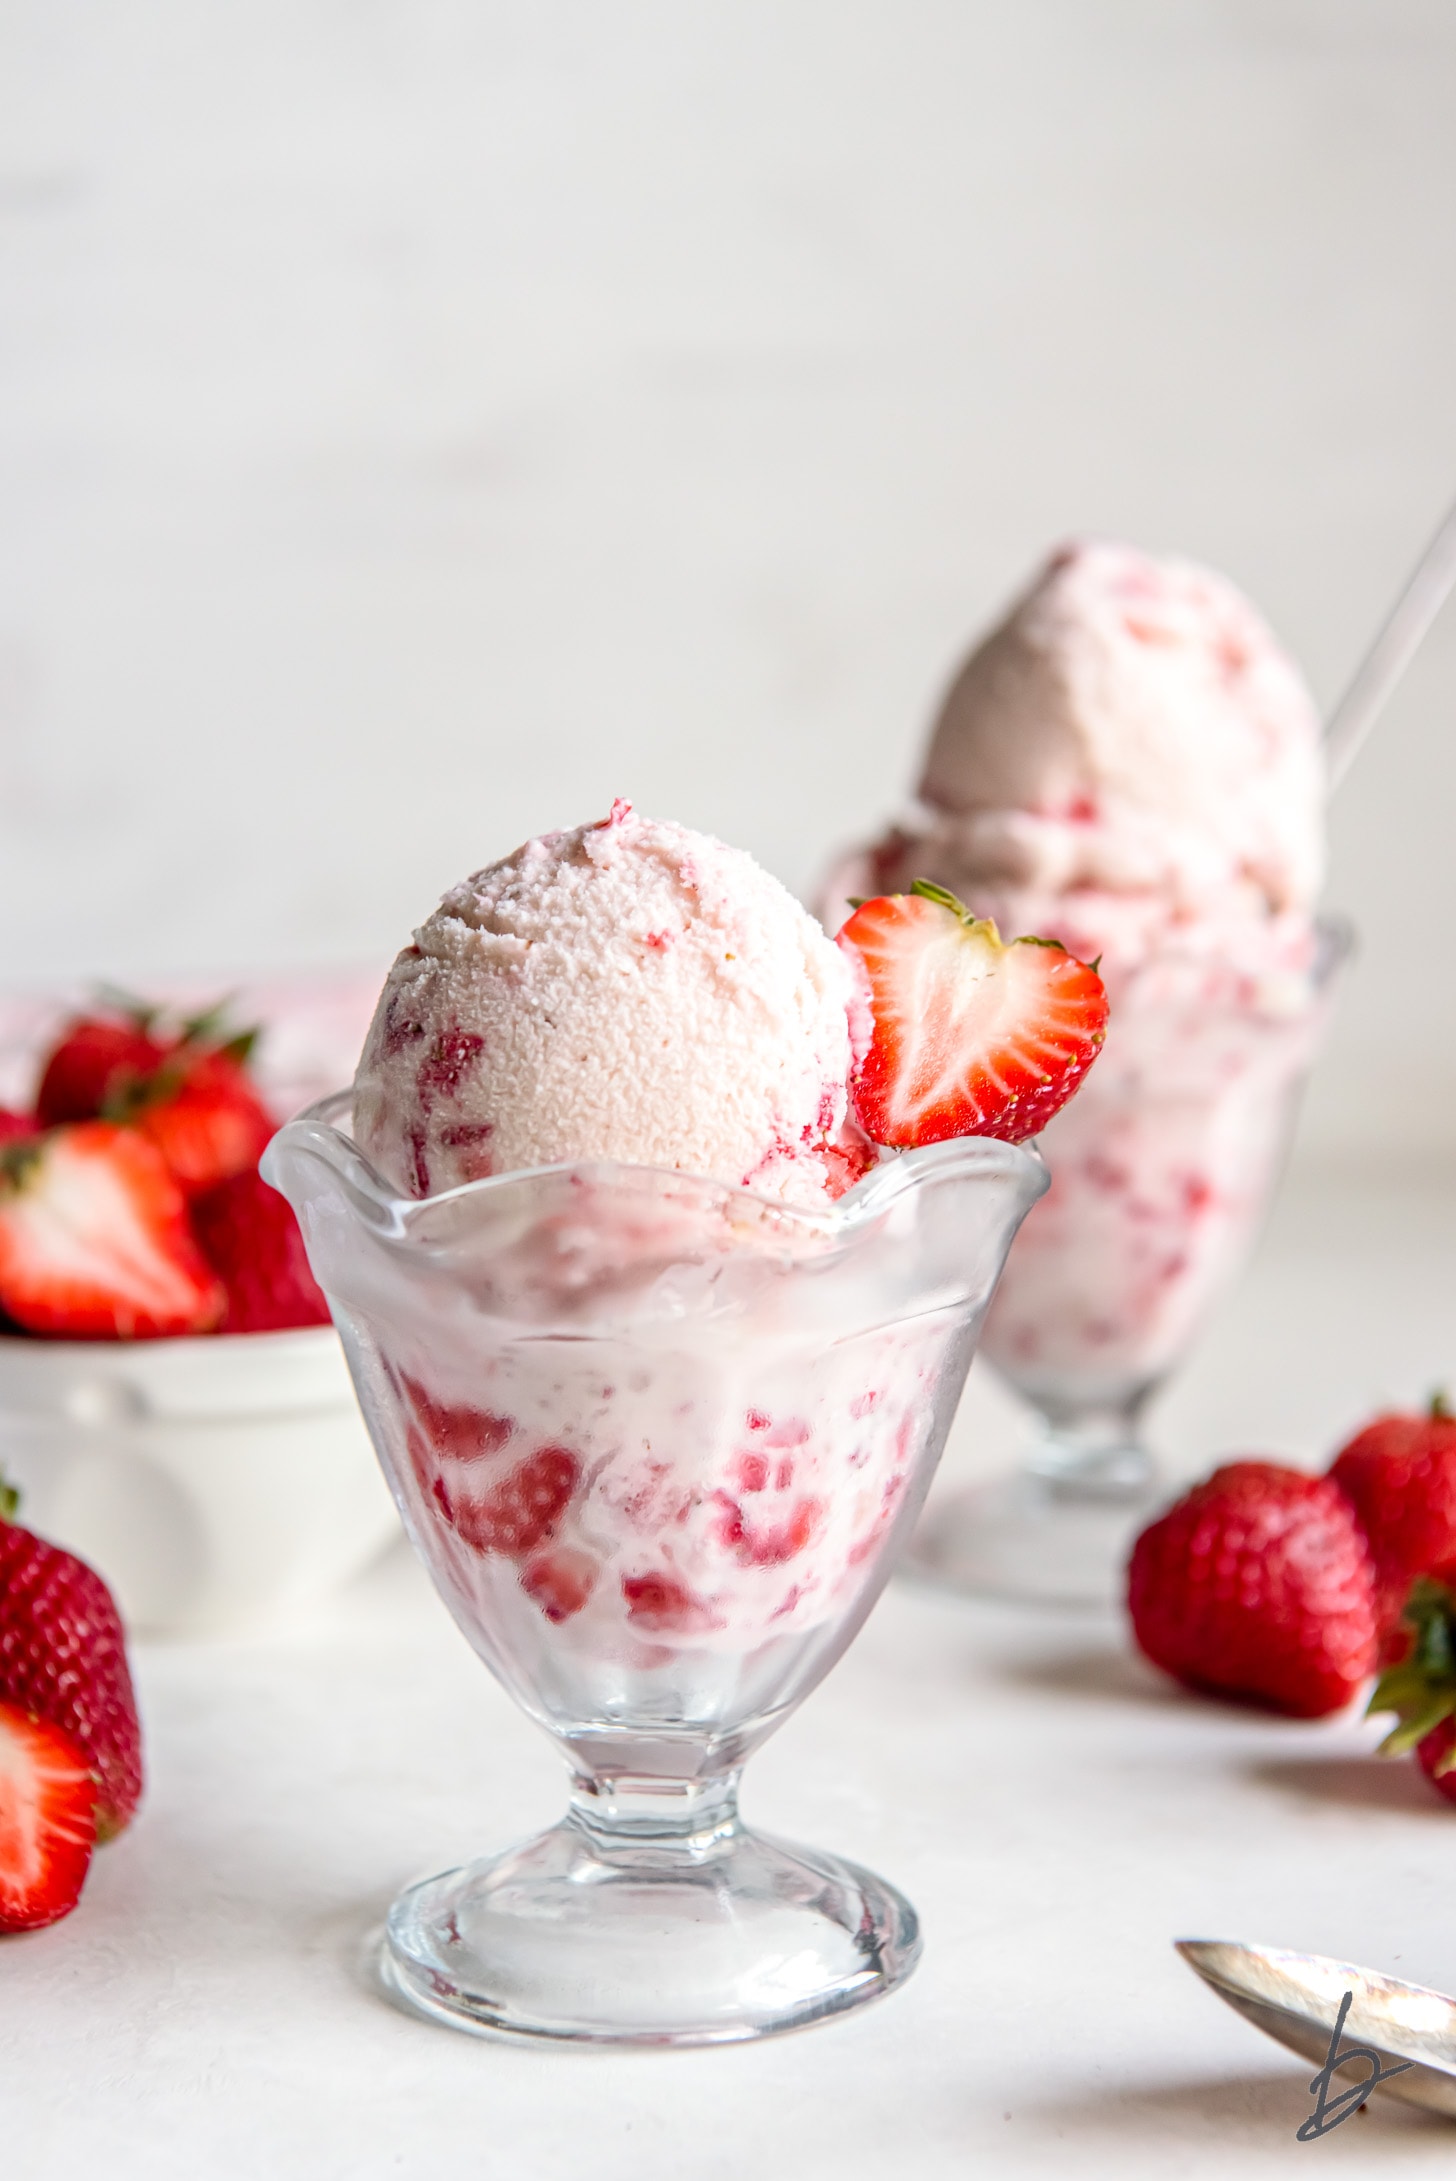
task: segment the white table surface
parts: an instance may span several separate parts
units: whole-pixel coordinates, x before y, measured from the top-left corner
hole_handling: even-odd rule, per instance
[[[1301,1726],[1186,1698],[1129,1657],[1115,1620],[1034,1614],[894,1587],[844,1663],[748,1771],[749,1817],[871,1863],[911,1893],[928,1933],[924,1962],[902,1992],[854,2017],[760,2045],[681,2054],[540,2051],[475,2040],[407,2019],[373,1994],[358,1966],[366,1935],[401,1882],[517,1837],[560,1813],[558,1761],[473,1660],[403,1553],[305,1625],[233,1644],[138,1650],[152,1778],[134,1831],[100,1855],[80,1911],[56,1930],[0,1944],[0,2173],[132,2181],[326,2181],[451,2174],[546,2181],[947,2176],[981,2172],[1180,2175],[1368,2170],[1450,2173],[1453,2129],[1381,2101],[1314,2145],[1297,2144],[1310,2070],[1220,2006],[1170,1951],[1174,1934],[1250,1937],[1342,1955],[1456,1991],[1456,1814],[1406,1765],[1376,1762],[1371,1728],[1354,1718]],[[1244,1290],[1215,1328],[1161,1420],[1165,1440],[1189,1464],[1256,1447],[1313,1457],[1375,1401],[1456,1372],[1450,1183],[1293,1191]],[[972,1382],[949,1460],[951,1475],[1000,1452],[1010,1413],[991,1387]]]

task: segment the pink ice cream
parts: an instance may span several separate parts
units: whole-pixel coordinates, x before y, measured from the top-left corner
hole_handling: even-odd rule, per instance
[[[536,839],[452,889],[396,961],[383,992],[356,1077],[355,1131],[366,1152],[394,1184],[419,1197],[488,1175],[568,1161],[611,1160],[691,1172],[806,1206],[827,1202],[856,1168],[841,1147],[859,1013],[850,967],[810,915],[745,853],[677,825],[647,820],[619,801],[606,821]]]
[[[847,1083],[869,1017],[847,960],[789,894],[741,851],[616,805],[608,821],[535,840],[451,890],[391,969],[356,1075],[352,1135],[388,1183],[425,1204],[434,1263],[464,1252],[458,1275],[371,1291],[364,1259],[350,1266],[374,1412],[404,1456],[395,1480],[409,1525],[469,1629],[516,1627],[512,1643],[603,1676],[601,1704],[620,1707],[623,1673],[657,1673],[681,1655],[720,1658],[704,1688],[746,1655],[843,1619],[925,1481],[924,1451],[959,1388],[967,1346],[999,1267],[999,1227],[988,1223],[983,1262],[957,1233],[942,1281],[927,1280],[917,1206],[887,1197],[874,1249],[853,1250],[826,1213],[871,1160],[846,1127]],[[990,1190],[1014,1187],[1005,1147],[986,1146]]]
[[[1323,872],[1323,788],[1318,717],[1304,681],[1257,614],[1226,579],[1184,561],[1156,561],[1118,544],[1065,546],[965,663],[944,701],[922,772],[919,811],[833,874],[834,908],[849,894],[900,889],[933,861],[939,882],[999,904],[1013,928],[1042,931],[1059,918],[1127,966],[1161,943],[1170,926],[1221,924],[1240,948],[1258,948],[1285,916],[1306,921]]]
[[[1106,1046],[1085,1088],[1041,1139],[1054,1182],[1013,1249],[983,1341],[984,1352],[1033,1398],[1072,1406],[1120,1398],[1175,1362],[1210,1300],[1239,1262],[1263,1208],[1320,1014],[1313,907],[1323,869],[1323,791],[1318,714],[1299,673],[1252,607],[1223,577],[1181,561],[1158,561],[1111,542],[1063,547],[964,664],[933,731],[914,813],[836,868],[825,890],[829,929],[847,912],[847,897],[903,890],[920,876],[950,888],[1009,933],[1055,937],[1083,959],[1100,957],[1111,1008]]]

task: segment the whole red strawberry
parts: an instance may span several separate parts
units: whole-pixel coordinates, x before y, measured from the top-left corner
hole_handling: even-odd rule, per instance
[[[220,1330],[226,1333],[250,1333],[328,1323],[329,1306],[310,1269],[301,1233],[289,1203],[254,1171],[239,1174],[191,1200],[192,1221],[204,1254],[223,1282],[228,1298]]]
[[[1401,1754],[1414,1749],[1421,1768],[1439,1793],[1456,1802],[1456,1567],[1446,1567],[1434,1576],[1420,1576],[1411,1586],[1402,1617],[1405,1636],[1405,1657],[1382,1675],[1369,1701],[1370,1715],[1394,1710],[1398,1722],[1381,1746],[1383,1754]]]
[[[94,1777],[97,1838],[105,1840],[126,1827],[136,1809],[143,1783],[140,1729],[120,1618],[106,1582],[77,1556],[40,1539],[13,1520],[17,1496],[0,1482],[0,1702],[62,1730],[85,1759]]]
[[[184,1195],[195,1196],[234,1176],[253,1171],[277,1126],[239,1060],[225,1050],[189,1054],[184,1048],[122,1106],[114,1109],[118,1119],[129,1120],[161,1153]]]
[[[1456,1561],[1456,1420],[1439,1394],[1424,1415],[1393,1413],[1382,1415],[1362,1429],[1337,1456],[1328,1473],[1348,1495],[1365,1530],[1376,1569],[1381,1640],[1385,1657],[1398,1656],[1408,1642],[1400,1617],[1413,1580]]]
[[[1128,1603],[1136,1639],[1148,1659],[1191,1687],[1303,1717],[1317,1717],[1346,1705],[1376,1666],[1375,1586],[1368,1548],[1350,1504],[1333,1482],[1267,1461],[1245,1460],[1222,1466],[1141,1534],[1128,1567]]]
[[[79,1017],[68,1024],[44,1063],[35,1101],[38,1118],[47,1125],[100,1118],[114,1092],[150,1078],[167,1057],[168,1045],[150,1033],[154,1013],[142,1007],[122,1013]]]

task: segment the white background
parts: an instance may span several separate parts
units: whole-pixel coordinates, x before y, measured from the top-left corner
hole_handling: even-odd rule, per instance
[[[447,882],[540,828],[593,815],[616,793],[744,843],[797,888],[907,787],[928,709],[965,638],[1060,533],[1091,527],[1211,559],[1250,589],[1330,701],[1456,484],[1456,10],[1430,0],[282,0],[199,7],[186,0],[2,0],[0,44],[0,979],[385,960]],[[1313,1154],[1456,1155],[1456,1013],[1450,1006],[1456,608],[1339,803],[1331,896],[1359,919],[1367,944],[1310,1116]]]

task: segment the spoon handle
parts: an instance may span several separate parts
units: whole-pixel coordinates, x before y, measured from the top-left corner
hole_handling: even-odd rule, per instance
[[[1344,777],[1442,607],[1456,579],[1456,508],[1454,504],[1431,540],[1389,616],[1329,720],[1324,738],[1328,786],[1331,793]]]

